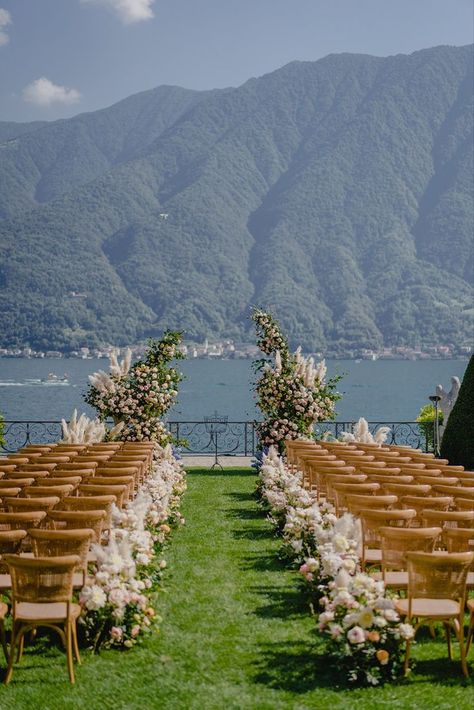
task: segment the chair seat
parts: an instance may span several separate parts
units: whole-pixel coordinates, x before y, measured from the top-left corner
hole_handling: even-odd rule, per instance
[[[467,576],[466,584],[466,588],[469,590],[473,590],[474,588],[474,572],[469,572]]]
[[[3,574],[0,574],[0,591],[7,590],[11,589],[11,578],[10,574],[5,573],[1,573]]]
[[[408,573],[405,571],[387,571],[384,578],[383,573],[378,572],[371,574],[371,577],[378,581],[383,579],[386,587],[389,587],[397,589],[407,589],[408,583]]]
[[[434,619],[438,618],[443,619],[450,617],[459,615],[460,612],[459,603],[453,600],[447,599],[434,599],[414,598],[412,601],[412,617],[428,617]],[[408,613],[408,599],[400,599],[395,602],[395,608],[400,615],[406,616]]]
[[[66,603],[62,602],[42,603],[19,602],[16,608],[16,619],[20,621],[34,621],[48,623],[46,622],[55,623],[64,622],[66,618]],[[72,603],[70,607],[72,619],[77,619],[81,612],[81,608],[79,604]]]
[[[381,562],[382,558],[382,553],[381,549],[375,549],[369,548],[371,549],[365,549],[364,556],[366,563],[370,563]]]
[[[472,613],[474,613],[474,598],[469,598],[466,603],[468,610]]]
[[[3,602],[0,602],[0,619],[4,619],[8,612],[8,605]]]

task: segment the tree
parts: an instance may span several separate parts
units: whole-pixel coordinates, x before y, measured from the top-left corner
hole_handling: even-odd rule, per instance
[[[449,460],[452,465],[462,465],[468,470],[474,470],[474,354],[467,367],[458,397],[448,420],[441,445],[441,456]]]

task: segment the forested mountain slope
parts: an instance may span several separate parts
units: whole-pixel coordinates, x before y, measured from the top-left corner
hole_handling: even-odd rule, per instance
[[[8,124],[11,137],[0,144],[0,279],[3,344],[63,348],[104,342],[127,343],[166,327],[186,329],[187,337],[223,336],[246,337],[249,305],[271,306],[293,339],[311,349],[360,347],[407,343],[464,342],[472,331],[472,47],[439,47],[412,54],[381,58],[359,55],[331,55],[317,62],[295,62],[235,89],[195,92],[168,86],[133,96],[105,110],[17,132]]]

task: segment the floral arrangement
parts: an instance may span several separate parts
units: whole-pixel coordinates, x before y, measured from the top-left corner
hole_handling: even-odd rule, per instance
[[[119,437],[128,441],[153,440],[164,446],[172,440],[171,434],[167,431],[162,419],[176,400],[178,383],[182,380],[182,374],[168,364],[173,360],[184,358],[179,348],[182,337],[180,332],[167,331],[161,340],[150,340],[148,349],[143,359],[131,364],[131,351],[127,350],[123,359],[120,363],[115,352],[110,358],[110,372],[99,371],[89,376],[90,386],[85,398],[86,402],[97,409],[100,422],[112,417],[115,423],[123,422],[123,430]]]
[[[101,647],[131,648],[161,620],[155,611],[162,573],[167,564],[162,556],[163,548],[173,525],[185,523],[179,511],[180,499],[186,489],[185,473],[181,463],[175,458],[169,444],[164,449],[156,445],[153,468],[151,474],[140,487],[134,500],[122,510],[113,508],[113,526],[106,546],[93,545],[96,560],[93,573],[81,591],[79,600],[82,607],[81,622],[87,641],[96,651]]]
[[[76,409],[75,408],[69,422],[61,418],[61,426],[63,436],[60,443],[75,444],[91,444],[98,443],[105,440],[111,441],[117,438],[123,428],[124,423],[120,422],[109,431],[104,423],[97,419],[92,420],[83,413],[78,418]]]
[[[259,475],[259,492],[263,504],[269,512],[269,518],[283,538],[283,549],[287,557],[299,566],[299,571],[314,606],[318,604],[324,609],[318,616],[317,630],[327,642],[327,648],[335,663],[344,673],[350,683],[375,685],[398,677],[401,673],[403,646],[406,639],[414,637],[412,625],[401,623],[394,607],[394,601],[386,595],[383,583],[362,572],[360,567],[361,533],[359,521],[348,512],[338,518],[330,504],[317,502],[316,493],[303,489],[301,472],[290,472],[275,448],[271,447],[263,459]]]
[[[325,381],[327,369],[324,360],[316,365],[312,357],[303,358],[300,347],[293,354],[289,350],[287,340],[273,317],[268,313],[259,309],[254,309],[252,317],[256,327],[257,343],[262,352],[269,357],[256,361],[255,368],[261,374],[255,386],[258,406],[265,419],[258,424],[258,434],[261,447],[277,446],[282,453],[285,439],[295,439],[304,436],[311,436],[315,422],[332,418],[334,414],[334,404],[340,398],[335,389],[339,377]]]
[[[365,418],[361,417],[355,425],[352,433],[350,432],[343,432],[340,439],[344,442],[355,442],[373,444],[380,446],[385,442],[390,431],[390,427],[380,426],[373,434],[370,432],[368,423]]]

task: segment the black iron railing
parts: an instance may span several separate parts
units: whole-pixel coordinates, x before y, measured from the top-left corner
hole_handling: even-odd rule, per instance
[[[169,421],[167,426],[175,438],[187,442],[182,446],[183,454],[207,455],[254,456],[257,449],[257,421],[226,421],[225,426],[209,427],[209,421]],[[30,443],[51,443],[61,439],[61,425],[59,421],[5,421],[5,442],[2,448],[4,452],[10,453]],[[408,445],[428,451],[429,445],[427,429],[422,427],[416,422],[369,422],[370,431],[374,432],[379,426],[386,426],[390,428],[386,443],[391,444]],[[314,428],[319,438],[328,432],[337,439],[344,431],[350,432],[356,422],[336,422],[319,422]]]

